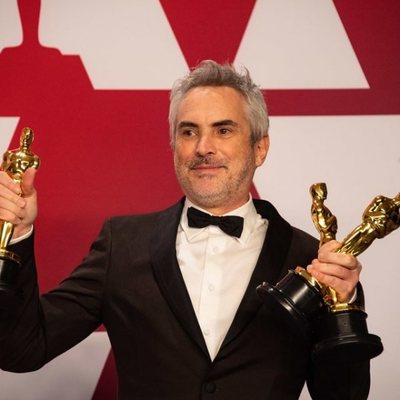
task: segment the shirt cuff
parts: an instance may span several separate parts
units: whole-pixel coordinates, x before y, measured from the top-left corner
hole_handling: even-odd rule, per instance
[[[12,245],[20,242],[28,238],[32,235],[33,231],[33,225],[32,225],[29,231],[23,235],[17,238],[11,239],[9,244]]]
[[[350,304],[354,303],[357,297],[357,287],[356,287],[353,295],[348,302],[348,304]]]

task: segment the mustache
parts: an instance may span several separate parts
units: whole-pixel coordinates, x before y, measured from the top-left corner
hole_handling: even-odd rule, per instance
[[[214,156],[206,155],[207,156],[203,156],[194,158],[188,162],[188,167],[191,169],[195,168],[202,165],[208,165],[214,167],[221,167],[225,165],[222,162],[215,159]]]

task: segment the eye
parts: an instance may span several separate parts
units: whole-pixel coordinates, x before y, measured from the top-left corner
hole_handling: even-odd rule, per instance
[[[232,129],[231,128],[223,127],[219,127],[218,130],[218,134],[222,136],[226,136],[232,133]]]
[[[182,128],[178,130],[177,135],[178,137],[185,138],[191,138],[195,136],[196,136],[197,133],[196,129],[192,128]]]
[[[193,129],[184,129],[183,131],[182,129],[181,135],[183,136],[190,137],[195,135],[195,130]]]

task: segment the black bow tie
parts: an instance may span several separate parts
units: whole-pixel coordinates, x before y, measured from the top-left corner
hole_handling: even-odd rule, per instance
[[[215,216],[210,215],[190,206],[187,211],[188,223],[189,227],[202,228],[211,225],[216,225],[224,232],[231,236],[240,237],[243,229],[243,218],[239,216],[225,216],[221,217]]]

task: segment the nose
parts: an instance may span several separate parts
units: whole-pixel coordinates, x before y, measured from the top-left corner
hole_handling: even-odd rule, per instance
[[[199,135],[196,147],[196,153],[201,156],[203,156],[211,154],[215,154],[216,150],[216,146],[215,141],[211,134],[205,133],[200,135]]]

